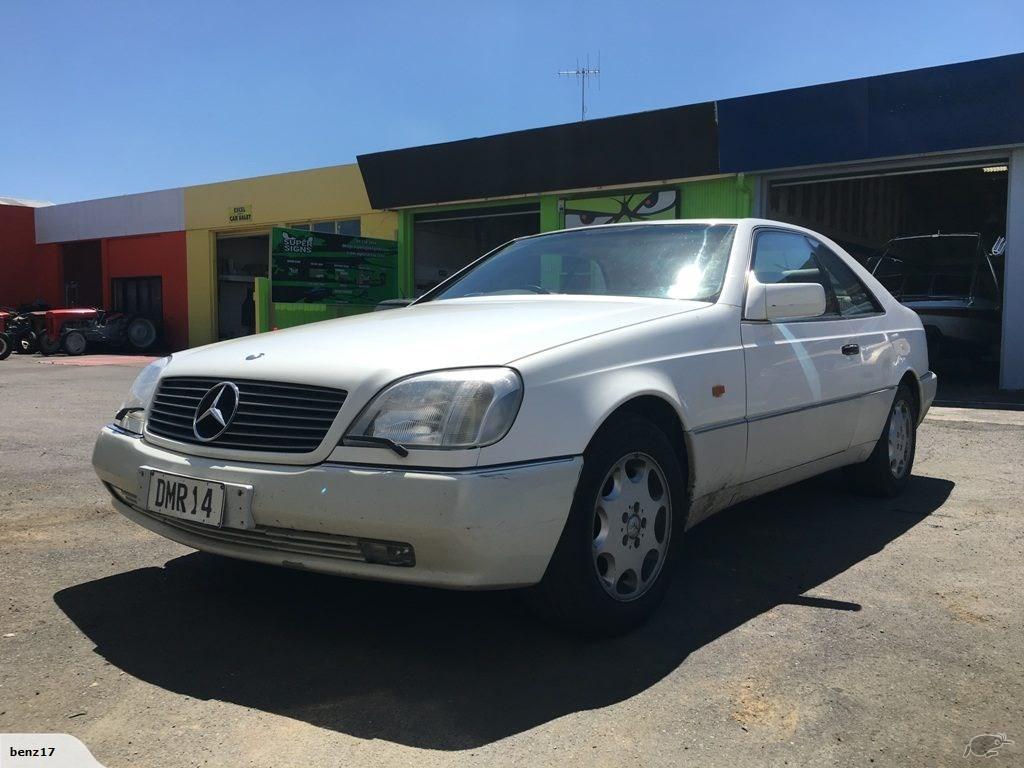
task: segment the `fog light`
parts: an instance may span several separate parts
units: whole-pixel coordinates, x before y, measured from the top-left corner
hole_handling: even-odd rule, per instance
[[[413,547],[407,544],[364,540],[359,543],[364,559],[369,563],[409,567],[416,565]]]

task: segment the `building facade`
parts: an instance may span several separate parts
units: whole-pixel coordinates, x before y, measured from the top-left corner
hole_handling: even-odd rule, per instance
[[[397,241],[399,296],[415,297],[491,249],[517,236],[606,222],[674,218],[760,216],[802,224],[830,236],[874,270],[915,248],[916,274],[886,275],[896,290],[923,292],[943,305],[948,317],[981,316],[992,339],[972,359],[1010,390],[1024,387],[1024,182],[1024,54],[360,156],[355,164],[57,206],[0,215],[0,232],[18,231],[0,251],[14,278],[0,288],[0,303],[101,304],[157,314],[153,297],[159,294],[159,317],[170,349],[346,314],[346,307],[314,304],[271,305],[266,293],[270,227],[284,226]],[[971,239],[978,259],[953,266],[944,252]]]

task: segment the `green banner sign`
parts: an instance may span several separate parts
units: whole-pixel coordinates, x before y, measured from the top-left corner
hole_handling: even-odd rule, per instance
[[[386,299],[398,298],[397,242],[381,239],[321,233],[289,228],[273,228],[271,236],[271,298],[272,302],[359,305],[372,306]]]

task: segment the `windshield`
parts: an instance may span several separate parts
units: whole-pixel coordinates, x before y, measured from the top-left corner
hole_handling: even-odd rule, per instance
[[[482,261],[453,282],[426,296],[427,301],[491,295],[547,294],[641,297],[714,301],[721,290],[734,234],[735,226],[726,224],[659,224],[578,229],[513,242]]]
[[[977,235],[947,235],[897,239],[888,242],[880,255],[869,260],[868,269],[896,298],[916,296],[969,296],[979,256],[979,239]]]

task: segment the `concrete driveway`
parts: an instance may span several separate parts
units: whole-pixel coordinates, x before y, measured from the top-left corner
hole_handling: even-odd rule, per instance
[[[49,366],[16,356],[0,363],[0,564],[4,602],[0,624],[0,732],[69,732],[81,738],[105,766],[512,765],[534,766],[959,765],[972,736],[1004,732],[1010,740],[994,758],[967,757],[991,767],[1024,761],[1024,489],[1024,412],[937,409],[920,430],[915,475],[905,496],[888,502],[851,496],[835,473],[742,505],[694,529],[685,544],[686,563],[656,619],[634,634],[611,641],[585,643],[538,624],[513,593],[450,593],[361,583],[234,562],[193,552],[136,527],[113,512],[88,463],[95,431],[111,417],[139,366]]]

